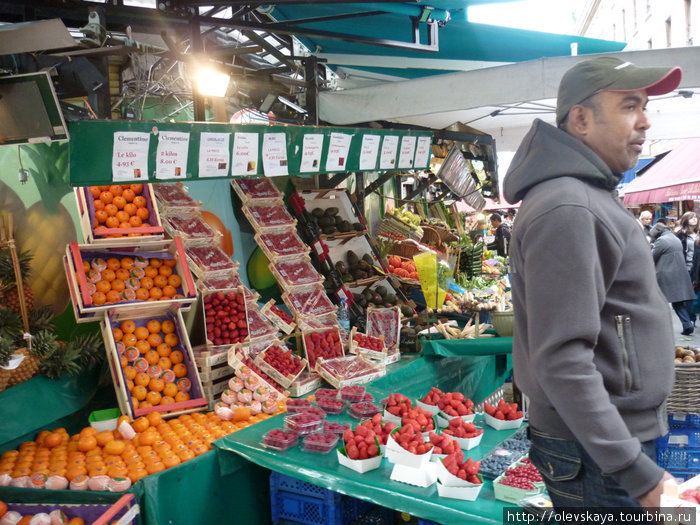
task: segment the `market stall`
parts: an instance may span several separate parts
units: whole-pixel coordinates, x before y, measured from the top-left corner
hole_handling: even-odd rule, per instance
[[[418,398],[428,385],[452,386],[480,403],[499,388],[510,374],[509,343],[488,332],[488,314],[479,324],[479,312],[507,305],[505,288],[488,279],[489,291],[475,292],[448,283],[504,272],[500,261],[484,262],[483,250],[464,238],[466,222],[454,205],[426,201],[421,192],[436,180],[418,177],[430,160],[429,132],[378,132],[317,128],[234,127],[217,124],[167,124],[80,122],[71,126],[71,177],[80,230],[78,240],[65,245],[63,261],[75,321],[103,340],[109,377],[105,386],[105,367],[55,384],[39,376],[0,393],[19,408],[37,387],[53,403],[4,429],[0,497],[15,498],[42,486],[46,495],[57,489],[127,492],[136,495],[142,523],[158,523],[186,515],[193,521],[208,522],[223,511],[221,495],[243,481],[251,523],[269,512],[269,495],[254,488],[266,483],[268,463],[233,458],[222,438],[240,432],[244,443],[269,419],[278,425],[294,401],[329,385],[341,389],[370,381],[377,391]],[[345,186],[324,190],[286,176],[291,173],[329,173]],[[199,187],[230,194],[220,220],[196,193]],[[408,196],[393,183],[413,174],[417,201],[402,208],[384,208],[388,201]],[[418,335],[421,330],[438,330],[454,348],[454,357],[444,357],[438,342]],[[360,185],[362,170],[388,169],[396,178],[382,173],[367,187]],[[265,271],[278,291],[276,298],[261,300]],[[101,420],[101,409],[114,407],[117,415]],[[353,187],[349,170],[361,170]],[[257,257],[264,262],[264,272],[252,263]],[[89,162],[79,151],[94,150]],[[412,356],[424,344],[424,358]],[[111,142],[112,152],[99,146]]]

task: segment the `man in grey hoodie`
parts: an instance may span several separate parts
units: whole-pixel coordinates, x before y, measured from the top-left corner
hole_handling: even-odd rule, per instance
[[[620,205],[614,193],[623,172],[636,166],[650,124],[645,113],[648,97],[676,90],[682,74],[679,68],[643,68],[610,56],[583,60],[564,74],[559,87],[556,114],[557,128],[537,119],[516,152],[504,182],[504,194],[509,203],[522,202],[513,227],[510,251],[512,290],[515,316],[513,353],[515,381],[529,398],[531,460],[541,472],[555,507],[658,507],[664,480],[673,478],[655,463],[654,440],[668,431],[665,403],[673,384],[674,341],[669,307],[657,284],[649,245],[634,217]]]

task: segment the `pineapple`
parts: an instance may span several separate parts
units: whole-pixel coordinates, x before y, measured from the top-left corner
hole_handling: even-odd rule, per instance
[[[23,348],[18,351],[26,357],[19,366],[15,369],[8,382],[8,386],[13,386],[29,379],[39,371],[39,367],[41,360],[48,357],[57,352],[60,352],[60,344],[57,340],[56,334],[48,330],[42,330],[33,336],[30,350]]]
[[[10,249],[0,250],[0,304],[10,309],[19,314],[21,314],[20,302]],[[33,257],[30,252],[26,251],[18,253],[19,264],[26,306],[28,311],[32,311],[34,303],[32,290],[26,283],[31,271],[31,262]]]
[[[15,351],[15,345],[13,341],[6,337],[0,337],[0,367],[7,365],[11,357]],[[11,372],[0,368],[0,392],[6,388]]]

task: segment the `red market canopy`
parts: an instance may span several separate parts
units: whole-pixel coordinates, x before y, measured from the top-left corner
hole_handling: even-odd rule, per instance
[[[625,187],[624,205],[629,206],[651,203],[657,203],[687,200],[700,200],[700,138],[684,139],[661,160],[653,165],[643,175],[639,176]]]

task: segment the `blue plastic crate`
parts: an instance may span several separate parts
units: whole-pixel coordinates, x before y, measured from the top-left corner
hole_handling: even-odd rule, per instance
[[[345,525],[351,522],[360,524],[365,522],[359,521],[354,521],[376,508],[375,504],[340,494],[324,488],[273,471],[270,477],[271,512],[273,524],[283,520],[310,525]],[[376,523],[368,520],[367,525]]]
[[[675,476],[686,479],[686,480],[696,475],[700,474],[700,431],[696,430],[680,430],[674,429],[667,435],[656,440],[657,452],[657,464]]]
[[[700,429],[700,415],[694,414],[669,414],[668,417],[669,427],[672,429]]]

